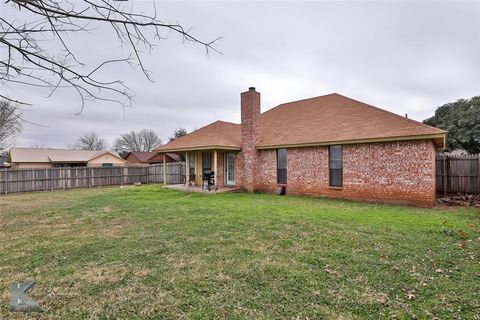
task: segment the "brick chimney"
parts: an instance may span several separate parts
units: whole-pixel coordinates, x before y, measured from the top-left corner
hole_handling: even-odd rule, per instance
[[[242,186],[248,191],[254,191],[254,183],[256,160],[256,156],[257,152],[255,146],[260,136],[259,127],[258,123],[260,114],[260,93],[256,92],[254,87],[250,87],[248,91],[241,93],[241,123],[242,145],[241,157],[242,163]]]

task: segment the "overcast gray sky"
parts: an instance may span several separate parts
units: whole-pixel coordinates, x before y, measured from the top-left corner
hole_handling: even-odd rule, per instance
[[[378,2],[157,2],[158,17],[166,21],[179,22],[187,27],[194,27],[193,34],[205,40],[224,37],[216,46],[224,55],[212,53],[207,58],[202,47],[182,42],[181,38],[173,34],[158,43],[151,55],[144,58],[145,65],[150,70],[154,82],[150,82],[138,71],[125,66],[105,69],[101,78],[110,79],[122,78],[136,93],[134,106],[125,110],[111,103],[89,104],[81,114],[77,115],[79,100],[72,91],[64,90],[50,98],[45,98],[46,93],[34,88],[16,88],[16,96],[34,103],[32,110],[25,113],[25,119],[47,126],[42,127],[26,124],[15,146],[66,147],[84,132],[94,130],[111,144],[118,134],[147,127],[155,130],[165,141],[176,127],[184,127],[189,131],[219,119],[238,123],[240,116],[239,93],[254,85],[262,95],[262,112],[281,103],[336,92],[400,114],[408,113],[411,118],[421,120],[432,115],[436,107],[447,102],[480,94],[480,2],[404,2],[382,1]],[[90,34],[72,36],[70,42],[80,59],[92,65],[108,58],[125,56],[128,52],[121,48],[110,30],[97,29]],[[135,1],[134,6],[151,8],[151,2]]]

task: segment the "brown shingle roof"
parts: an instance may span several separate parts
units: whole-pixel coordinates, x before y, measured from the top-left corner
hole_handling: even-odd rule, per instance
[[[313,98],[282,104],[260,115],[260,125],[261,135],[260,140],[257,144],[257,148],[266,148],[276,146],[325,144],[339,142],[349,142],[367,140],[394,140],[398,138],[444,134],[444,131],[361,102],[335,93]]]
[[[125,158],[127,158],[131,155],[137,159],[141,163],[148,163],[150,158],[158,154],[154,152],[141,152],[135,151],[133,152],[129,152],[128,156]]]
[[[151,159],[158,155],[158,153],[156,152],[144,152],[132,151],[134,152],[130,152],[126,158],[128,158],[130,155],[136,158],[141,163],[146,163],[155,162]],[[181,161],[181,157],[178,155],[174,153],[167,153],[166,155],[172,159],[174,161]],[[163,162],[163,159],[158,159]],[[132,161],[128,160],[130,161],[128,162],[134,162]]]
[[[171,158],[173,162],[174,161],[178,162],[182,161],[182,157],[178,154],[174,153],[166,153],[166,156]],[[156,156],[151,157],[153,158]],[[168,163],[168,160],[167,161]]]
[[[162,146],[156,148],[154,151],[167,151],[194,150],[218,148],[221,149],[241,150],[241,128],[239,124],[221,121],[217,121],[213,123],[192,132]]]
[[[267,148],[328,144],[382,141],[393,141],[423,138],[433,139],[439,148],[443,148],[446,137],[446,131],[398,115],[353,99],[335,93],[327,95],[282,104],[265,112],[260,115],[260,139],[256,145],[258,149]],[[215,147],[227,147],[241,150],[241,128],[239,124],[217,121],[172,142],[166,144],[153,151],[173,151],[203,149]]]
[[[10,151],[10,156],[12,163],[38,163],[61,162],[87,162],[100,156],[106,153],[109,153],[122,160],[124,160],[115,151],[93,151],[87,150],[65,149],[36,148],[12,148]]]

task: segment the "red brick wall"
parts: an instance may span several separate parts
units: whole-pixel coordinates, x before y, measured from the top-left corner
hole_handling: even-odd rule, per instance
[[[270,150],[261,150],[258,152],[256,169],[257,173],[255,179],[255,189],[260,190],[264,190],[275,191],[278,189],[277,182],[277,174],[276,153],[276,149],[272,149]],[[289,161],[287,150],[287,165]]]
[[[239,188],[243,188],[243,162],[243,156],[242,152],[237,152],[235,158],[235,187]]]
[[[432,141],[424,140],[420,141],[411,141],[367,144],[343,145],[343,189],[329,187],[328,164],[328,147],[290,148],[287,152],[287,165],[288,169],[287,188],[287,193],[316,194],[344,198],[406,203],[423,206],[431,206],[435,199],[435,149]],[[260,150],[257,155],[255,181],[255,189],[271,191],[278,191],[276,168],[276,150]]]
[[[254,189],[255,166],[257,153],[255,146],[260,136],[258,122],[260,114],[260,94],[252,88],[241,94],[241,118],[242,150],[239,155],[240,159],[241,160],[236,162],[241,166],[240,175],[236,175],[236,179],[241,179],[242,183],[242,187],[249,191],[253,191]]]

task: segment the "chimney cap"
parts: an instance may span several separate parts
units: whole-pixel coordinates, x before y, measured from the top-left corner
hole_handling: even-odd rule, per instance
[[[249,87],[249,91],[255,91],[255,87]]]

